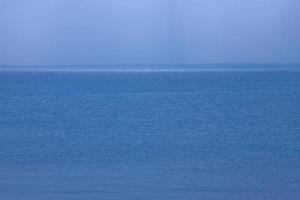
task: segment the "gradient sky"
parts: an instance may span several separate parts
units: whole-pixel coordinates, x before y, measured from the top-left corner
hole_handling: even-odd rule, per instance
[[[35,65],[79,65],[88,64],[92,65],[101,64],[186,64],[209,63],[293,63],[300,62],[300,0],[295,0],[0,0],[0,64]]]

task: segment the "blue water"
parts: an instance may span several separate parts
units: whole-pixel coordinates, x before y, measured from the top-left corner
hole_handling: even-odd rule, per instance
[[[113,200],[199,200],[203,199],[214,200],[266,200],[298,200],[300,196],[300,71],[231,72],[222,72],[97,72],[0,72],[0,199],[11,200],[33,200],[37,199],[56,200],[94,200],[98,199]]]

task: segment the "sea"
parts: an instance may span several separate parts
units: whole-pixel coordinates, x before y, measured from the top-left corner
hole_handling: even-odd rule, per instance
[[[254,200],[300,200],[300,70],[209,71],[167,71],[0,71],[0,199],[7,200]]]

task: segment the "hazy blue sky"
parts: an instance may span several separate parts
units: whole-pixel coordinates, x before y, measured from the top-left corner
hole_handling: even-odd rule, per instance
[[[225,63],[300,62],[300,0],[295,0],[0,0],[0,64],[45,64],[49,65],[54,64],[126,64],[139,63],[148,64],[161,63],[165,64],[196,63]]]

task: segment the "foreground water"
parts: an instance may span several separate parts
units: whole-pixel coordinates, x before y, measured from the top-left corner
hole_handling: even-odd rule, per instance
[[[130,200],[136,199],[151,200],[194,200],[203,199],[246,200],[250,199],[295,200],[300,198],[300,72],[274,72],[181,72],[115,73],[103,72],[99,73],[39,72],[0,72],[0,199],[11,200],[33,200],[37,199],[58,200],[81,199]]]

